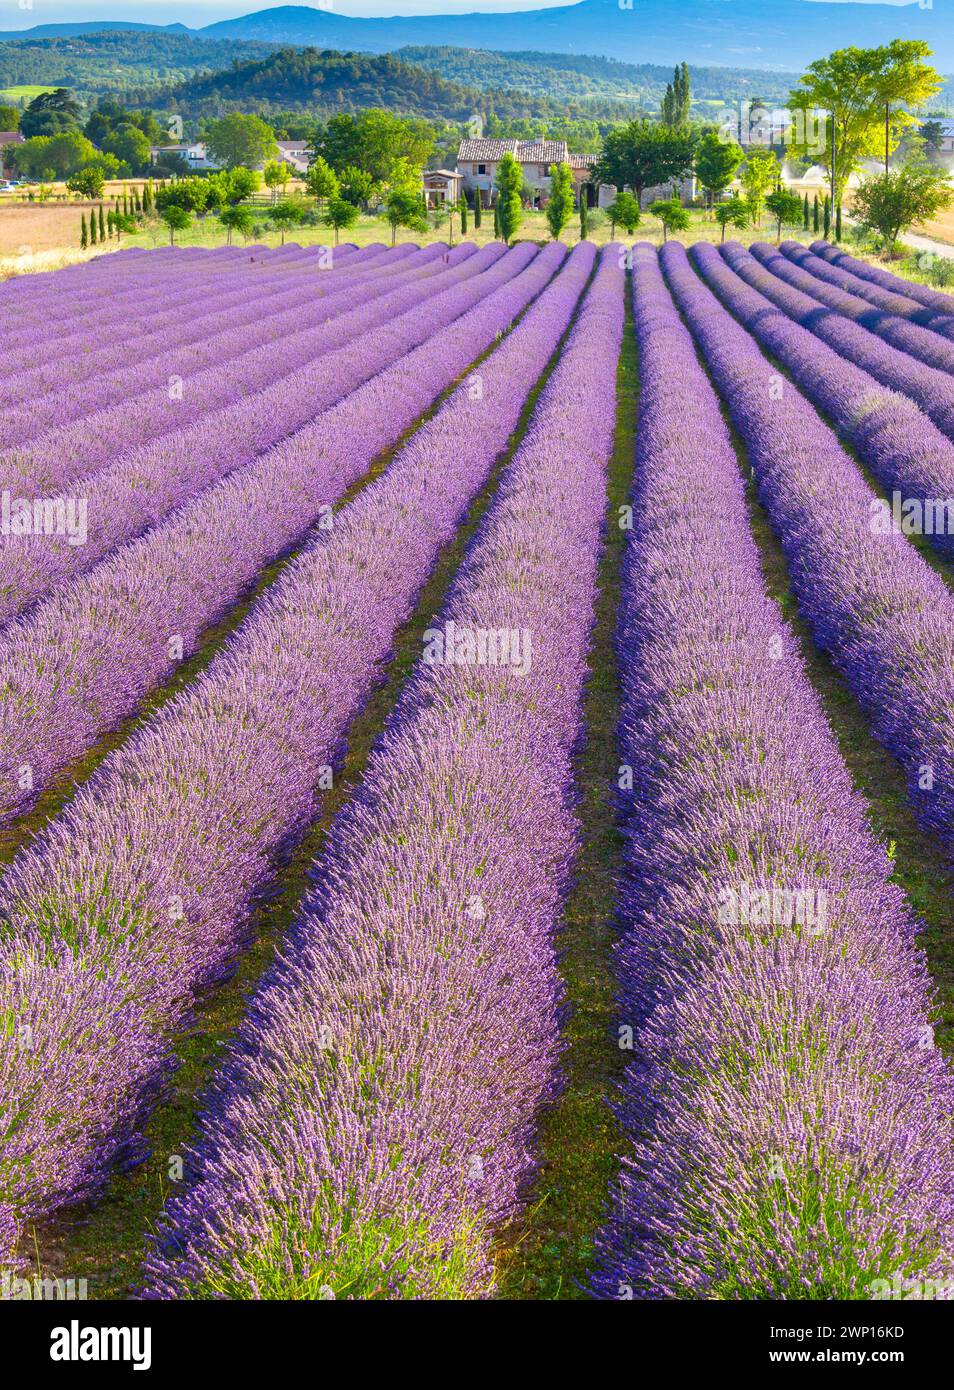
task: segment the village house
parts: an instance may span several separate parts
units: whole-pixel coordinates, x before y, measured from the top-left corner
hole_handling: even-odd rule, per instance
[[[544,206],[549,195],[551,165],[565,163],[570,167],[576,196],[584,195],[588,206],[605,208],[614,200],[617,190],[613,185],[595,184],[591,172],[599,157],[595,154],[570,152],[565,141],[522,141],[514,139],[469,138],[462,141],[458,151],[457,169],[468,192],[479,194],[483,206],[491,206],[499,162],[505,153],[511,153],[523,169],[524,182],[534,206]],[[643,190],[642,207],[657,199],[671,197],[674,185],[667,184]],[[696,182],[694,176],[676,182],[675,191],[683,202],[692,202],[696,192]]]
[[[220,168],[219,164],[209,156],[205,142],[200,141],[191,143],[179,143],[162,146],[153,146],[150,150],[150,160],[152,164],[160,164],[169,156],[178,156],[185,160],[191,170],[200,171],[216,170]]]
[[[217,171],[221,166],[209,153],[205,141],[151,147],[150,158],[152,164],[161,164],[165,158],[176,155],[186,160],[191,171]],[[277,141],[278,149],[277,160],[287,165],[293,178],[307,175],[309,164],[308,152],[310,147],[308,141]]]
[[[464,139],[459,148],[457,160],[457,173],[462,177],[464,189],[481,199],[482,206],[488,207],[492,204],[498,164],[505,154],[512,154],[522,168],[525,186],[535,205],[543,205],[549,194],[551,165],[571,162],[566,142],[549,140],[524,141],[481,137]]]
[[[425,198],[429,209],[459,202],[463,185],[463,176],[460,172],[443,169],[427,169],[423,171],[422,180]]]
[[[293,177],[304,178],[307,174],[310,162],[309,156],[310,145],[308,141],[297,141],[277,140],[279,153],[276,159],[287,165]]]

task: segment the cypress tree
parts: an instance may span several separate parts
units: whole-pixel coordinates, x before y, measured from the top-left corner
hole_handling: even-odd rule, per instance
[[[80,244],[82,250],[87,249],[89,243],[85,213],[81,213],[81,240]]]
[[[830,201],[827,195],[824,200],[823,219],[823,238],[828,241],[831,225],[831,220]]]
[[[494,232],[496,240],[502,240],[502,233],[500,221],[500,216],[499,199],[496,199],[493,204],[494,214]]]
[[[842,234],[842,208],[840,204],[836,207],[835,226],[835,238],[836,242],[840,242]]]
[[[813,202],[812,227],[813,232],[817,235],[820,229],[820,223],[819,200],[816,192]]]
[[[462,194],[460,200],[459,207],[461,226],[461,236],[466,237],[468,230],[468,207],[466,197]]]
[[[581,187],[580,192],[580,203],[579,207],[580,219],[580,240],[586,240],[588,232],[588,212],[585,188]]]
[[[475,192],[474,205],[474,226],[475,230],[479,229],[481,225],[481,211],[482,207],[479,187]]]
[[[114,214],[111,209],[106,215],[107,235],[109,239],[112,239],[114,232]]]
[[[807,190],[804,195],[803,204],[803,226],[806,231],[809,230],[809,203]]]
[[[89,222],[89,241],[91,245],[95,245],[97,241],[95,210],[91,210]]]
[[[101,242],[105,241],[106,237],[105,222],[104,209],[101,203],[98,210],[98,220],[99,224],[98,228],[99,234],[99,241]]]

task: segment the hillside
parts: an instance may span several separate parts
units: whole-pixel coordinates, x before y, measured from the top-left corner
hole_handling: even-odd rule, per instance
[[[277,7],[218,22],[191,32],[205,40],[254,41],[275,46],[289,44],[383,53],[409,45],[467,47],[511,52],[594,53],[636,64],[651,62],[666,65],[685,60],[698,65],[736,67],[740,61],[753,68],[776,70],[799,68],[831,49],[857,43],[876,44],[898,37],[924,38],[932,45],[939,67],[954,71],[954,30],[940,22],[930,0],[901,4],[865,3],[861,14],[858,4],[834,0],[777,0],[769,7],[760,0],[660,0],[633,0],[630,8],[621,8],[619,0],[582,0],[577,5],[520,12],[354,18],[302,5]],[[87,34],[103,28],[135,28],[139,26],[89,23],[80,25],[46,25],[27,31],[0,33],[0,40]],[[161,32],[185,32],[177,26],[140,26]]]
[[[593,100],[640,101],[657,107],[672,76],[672,67],[659,64],[633,64],[596,55],[525,52],[505,52],[443,46],[407,46],[396,51],[397,56],[413,64],[437,71],[446,78],[480,86],[514,89],[534,94]],[[765,100],[784,100],[796,76],[795,72],[771,74],[752,69],[690,65],[693,95],[696,100],[736,100],[755,93]]]
[[[799,68],[833,48],[857,43],[876,44],[898,37],[924,38],[933,45],[941,67],[954,70],[954,32],[939,23],[935,12],[915,3],[901,5],[865,3],[862,16],[857,4],[816,0],[777,0],[769,7],[760,0],[678,0],[632,0],[632,8],[621,8],[618,0],[583,0],[577,5],[523,12],[435,15],[383,18],[352,18],[303,6],[281,7],[214,24],[201,31],[207,37],[257,40],[385,52],[406,45],[448,45],[510,51],[597,53],[635,63],[650,61],[668,65],[681,60],[706,65],[738,65],[740,60],[755,68]]]
[[[395,55],[378,55],[286,48],[255,61],[238,63],[226,70],[197,76],[157,92],[130,93],[130,99],[182,112],[191,117],[217,116],[232,109],[252,109],[263,112],[304,110],[319,116],[380,105],[401,113],[457,122],[467,120],[472,114],[493,111],[500,117],[520,119],[564,119],[576,116],[624,118],[635,110],[634,98],[624,101],[607,99],[574,100],[569,96],[554,97],[447,80],[432,69],[412,64]]]
[[[21,39],[0,44],[0,89],[30,84],[63,85],[82,93],[102,94],[123,92],[132,88],[180,82],[200,72],[227,68],[234,62],[258,58],[273,50],[270,45],[233,40],[211,41],[189,33],[125,28],[71,38],[58,36]]]

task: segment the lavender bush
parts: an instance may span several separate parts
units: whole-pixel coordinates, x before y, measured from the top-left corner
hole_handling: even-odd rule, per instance
[[[516,422],[523,400],[558,341],[591,268],[593,248],[581,247],[511,338],[471,374],[377,480],[358,495],[288,568],[202,676],[168,704],[106,762],[65,812],[15,861],[0,890],[0,1012],[31,1033],[31,1048],[0,1051],[0,1115],[18,1120],[0,1155],[0,1193],[15,1215],[34,1214],[98,1189],[113,1161],[134,1154],[136,1129],[168,1072],[170,1036],[187,1016],[195,990],[218,980],[243,940],[251,896],[268,880],[274,854],[308,823],[350,720],[369,693],[423,582]],[[494,316],[500,328],[548,282],[566,254],[563,248],[521,246],[508,253],[497,274],[501,288],[454,329],[475,348],[478,328]],[[428,358],[406,359],[402,392],[395,375],[377,389],[381,441],[393,441],[415,413],[403,404],[427,365],[429,381],[458,375],[453,336],[432,339]],[[343,462],[365,444],[357,414],[340,445]],[[373,397],[365,390],[365,422]]]
[[[359,794],[337,821],[284,958],[256,994],[248,1020],[215,1085],[192,1164],[201,1179],[169,1207],[165,1229],[149,1265],[150,1291],[158,1296],[263,1298],[480,1296],[492,1288],[492,1234],[515,1213],[532,1158],[535,1112],[552,1090],[559,1051],[558,982],[552,938],[577,844],[570,755],[577,734],[605,502],[605,472],[615,425],[615,375],[624,321],[619,248],[609,247],[576,324],[430,638],[510,630],[527,635],[519,664],[483,664],[454,640],[422,657],[376,749]],[[525,350],[537,353],[541,329],[529,323]]]
[[[381,369],[405,346],[413,346],[431,323],[440,322],[440,305],[433,320],[424,306],[457,284],[479,276],[496,262],[504,248],[495,246],[482,253],[466,246],[434,259],[385,285],[345,291],[344,311],[360,292],[365,301],[352,311],[333,313],[338,294],[330,295],[323,310],[298,311],[298,320],[314,318],[316,325],[197,374],[188,385],[188,398],[160,390],[138,399],[140,415],[119,407],[45,438],[29,455],[29,461],[44,474],[69,462],[59,451],[70,438],[72,455],[93,463],[98,453],[103,467],[50,498],[51,507],[83,499],[85,535],[80,545],[65,533],[51,536],[41,529],[2,538],[0,545],[0,624],[22,612],[32,601],[85,571],[220,479],[249,464],[273,446],[310,424],[320,412]],[[89,439],[99,440],[99,449],[84,447]]]
[[[723,260],[717,248],[700,244],[693,246],[689,257],[704,279],[760,345],[784,367],[809,400],[825,412],[886,489],[895,491],[905,499],[919,499],[922,510],[926,499],[952,498],[952,530],[930,535],[930,540],[945,557],[954,557],[954,445],[906,395],[884,389],[878,380],[846,359],[846,354],[819,342],[810,331],[793,322],[766,297],[748,286]],[[954,393],[948,380],[941,378],[942,396],[948,393],[954,425]],[[893,351],[871,339],[874,349],[888,359]],[[904,381],[903,370],[894,373]],[[862,329],[854,330],[870,339]]]
[[[628,1059],[619,1118],[629,1140],[592,1287],[599,1298],[813,1299],[877,1297],[881,1280],[951,1281],[954,1162],[950,1124],[952,1080],[931,1040],[933,1000],[923,959],[912,943],[916,925],[867,820],[780,611],[766,596],[759,555],[751,537],[741,477],[719,406],[661,278],[653,247],[635,250],[634,299],[642,389],[632,533],[625,566],[619,644],[624,683],[621,753],[633,787],[626,806],[627,873],[621,896],[619,1044]],[[734,399],[764,399],[767,371],[737,349],[744,332],[728,325],[676,246],[662,251],[668,273],[714,372]],[[788,422],[777,415],[760,427],[792,448]],[[748,913],[749,895],[775,890],[769,911]],[[785,910],[785,894],[815,907],[799,916]],[[814,439],[801,455],[811,473]]]
[[[752,340],[693,273],[682,248],[672,247],[662,255],[666,275],[743,440],[758,481],[759,494],[786,553],[792,587],[819,646],[828,651],[871,716],[874,733],[901,763],[914,807],[925,824],[954,849],[954,764],[950,721],[954,710],[954,597],[943,579],[922,559],[880,500],[874,497],[855,464],[795,385],[780,380]]]
[[[539,257],[533,246],[515,247],[484,273],[444,291],[414,315],[412,324],[396,321],[360,346],[365,386],[174,514],[169,520],[53,596],[6,630],[0,671],[0,821],[26,810],[53,774],[133,711],[148,692],[170,677],[207,628],[228,611],[266,565],[300,542],[312,525],[328,519],[332,505],[496,336],[543,286],[561,259],[558,251]],[[324,378],[327,389],[337,390],[341,362]]]

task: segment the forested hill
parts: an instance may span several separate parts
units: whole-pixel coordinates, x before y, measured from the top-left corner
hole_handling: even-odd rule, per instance
[[[553,97],[565,94],[580,100],[640,100],[657,108],[672,74],[672,67],[656,64],[634,64],[592,54],[565,54],[541,52],[506,52],[450,47],[404,46],[394,55],[412,64],[440,72],[445,78],[483,87],[494,87]],[[693,97],[700,100],[737,101],[752,95],[773,103],[785,101],[796,79],[796,72],[766,72],[734,67],[690,67]]]
[[[0,43],[0,90],[24,85],[65,86],[81,94],[121,94],[134,88],[179,82],[196,74],[226,68],[236,60],[245,61],[259,58],[274,50],[274,44],[228,40],[215,42],[183,33],[129,30],[111,31],[73,37],[47,37],[16,39]]]
[[[405,62],[394,55],[377,55],[285,48],[254,62],[235,62],[230,69],[194,77],[159,93],[135,93],[130,100],[142,100],[195,117],[217,116],[234,109],[268,112],[306,110],[317,117],[379,105],[399,113],[464,122],[473,114],[494,112],[500,117],[542,119],[581,116],[623,119],[634,114],[635,102],[603,99],[577,101],[472,85],[443,78],[437,72]]]

